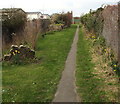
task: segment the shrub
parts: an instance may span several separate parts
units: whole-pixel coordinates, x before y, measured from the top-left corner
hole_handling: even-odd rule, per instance
[[[101,12],[103,9],[104,8],[99,8],[95,11],[90,11],[89,13],[82,16],[81,19],[82,24],[84,24],[86,28],[87,28],[89,32],[92,32],[96,34],[97,36],[101,34],[103,29],[103,22],[104,22]]]
[[[52,15],[52,21],[56,24],[63,24],[68,27],[71,25],[72,21],[72,13],[68,13],[70,12],[67,13],[55,14]]]
[[[13,41],[12,40],[12,35],[11,34],[23,29],[24,29],[25,24],[27,19],[26,18],[26,14],[25,13],[20,11],[21,9],[12,8],[10,9],[3,9],[2,12],[3,10],[2,15],[2,28],[3,36],[6,35],[8,36],[6,36],[8,41],[7,42]]]

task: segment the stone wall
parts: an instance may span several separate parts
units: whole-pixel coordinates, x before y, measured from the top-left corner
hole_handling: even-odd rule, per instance
[[[108,46],[109,46],[113,49],[115,54],[117,57],[120,63],[120,3],[119,1],[118,5],[111,5],[105,6],[103,9],[102,7],[97,9],[96,11],[91,11],[87,14],[86,14],[81,17],[81,21],[85,26],[88,30],[90,32],[94,33],[98,36],[102,35],[105,39]]]
[[[108,45],[110,45],[115,52],[118,57],[118,53],[120,52],[118,49],[119,45],[118,46],[118,42],[120,39],[118,36],[118,29],[119,31],[118,24],[118,5],[114,5],[110,6],[110,5],[106,7],[105,7],[102,13],[104,20],[103,30],[102,34],[105,38],[106,40]]]
[[[120,63],[120,1],[118,4],[118,60]]]

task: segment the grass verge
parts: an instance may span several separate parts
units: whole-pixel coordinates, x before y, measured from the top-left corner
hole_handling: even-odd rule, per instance
[[[56,32],[50,33],[43,38],[39,37],[36,48],[36,56],[41,59],[41,62],[39,63],[34,63],[23,65],[10,65],[4,64],[3,67],[2,75],[3,77],[3,90],[2,88],[3,96],[3,102],[47,102],[52,101],[53,98],[56,91],[57,85],[58,85],[61,74],[64,68],[65,61],[67,57],[69,51],[71,47],[71,44],[73,40],[74,34],[76,30],[76,26],[74,25],[70,26],[72,27],[63,30],[59,32]]]
[[[80,28],[79,37],[78,45],[77,58],[77,64],[76,79],[76,83],[78,88],[77,90],[81,98],[82,102],[104,102],[108,99],[105,96],[105,92],[99,89],[102,87],[102,80],[96,77],[94,77],[98,74],[93,74],[95,64],[92,62],[92,58],[90,50],[91,44],[89,40],[85,40],[84,35],[83,28]]]

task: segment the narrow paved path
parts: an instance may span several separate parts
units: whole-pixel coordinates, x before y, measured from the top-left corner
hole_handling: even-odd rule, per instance
[[[73,43],[71,47],[71,49],[69,53],[66,61],[65,68],[62,74],[62,77],[58,86],[57,93],[56,91],[55,97],[53,101],[54,102],[77,102],[79,101],[76,90],[75,79],[76,63],[76,59],[77,45],[78,37],[79,27],[77,27],[77,28],[74,39]]]

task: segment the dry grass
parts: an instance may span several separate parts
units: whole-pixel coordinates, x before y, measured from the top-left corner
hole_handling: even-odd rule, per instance
[[[103,51],[102,53],[103,47],[99,44],[96,45],[92,45],[92,48],[91,46],[90,50],[92,57],[92,62],[95,63],[94,71],[92,73],[97,75],[95,76],[93,76],[101,80],[102,81],[102,85],[97,88],[101,91],[105,91],[105,95],[108,99],[109,102],[119,102],[119,98],[118,100],[119,96],[118,94],[119,84],[119,78],[113,70],[111,66],[108,64],[112,62],[111,58],[110,57],[110,53],[112,53],[113,52],[110,47],[107,47],[106,45],[106,52],[103,53]],[[92,44],[95,42],[93,41],[95,40],[91,39],[88,38],[90,37],[90,33],[88,31],[84,31],[86,35],[85,36],[86,40],[90,40]],[[114,52],[114,58],[116,61],[116,55]]]
[[[106,93],[106,95],[105,95],[109,100],[111,102],[118,102],[118,77],[115,72],[114,72],[109,64],[110,62],[111,64],[111,61],[109,57],[109,52],[110,54],[111,50],[110,48],[106,48],[106,53],[103,53],[102,55],[102,47],[97,45],[97,46],[92,47],[91,49],[92,55],[92,60],[94,64],[95,62],[95,66],[94,71],[93,73],[97,75],[94,77],[96,77],[101,80],[102,80],[103,83],[101,87],[100,86],[100,90],[105,91]],[[99,50],[98,48],[99,46]]]

